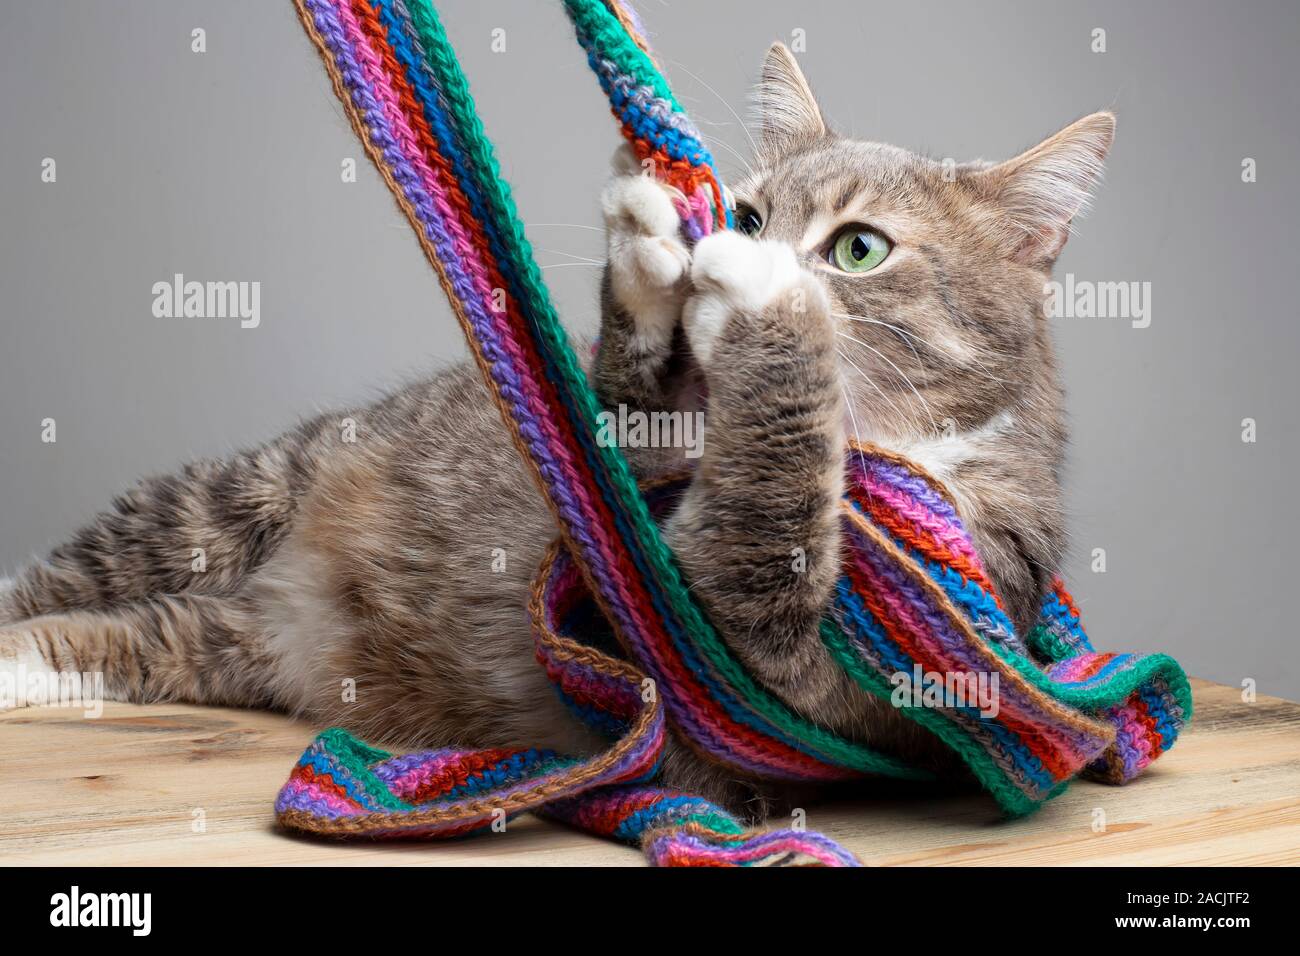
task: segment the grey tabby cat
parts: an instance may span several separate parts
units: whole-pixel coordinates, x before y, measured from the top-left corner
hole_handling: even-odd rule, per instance
[[[751,175],[735,185],[740,232],[711,236],[689,251],[678,239],[676,214],[665,188],[630,168],[616,174],[601,198],[609,238],[600,346],[590,371],[607,408],[707,410],[707,434],[692,484],[664,530],[695,592],[729,644],[758,679],[803,715],[886,750],[937,764],[946,759],[925,733],[849,683],[824,651],[816,628],[837,573],[843,448],[848,434],[874,441],[917,460],[951,489],[1017,626],[1026,628],[1063,555],[1060,473],[1065,436],[1057,369],[1043,311],[1044,283],[1101,169],[1115,126],[1107,112],[1087,116],[1011,161],[949,167],[891,146],[848,140],[830,131],[791,53],[778,43],[768,53],[758,93],[762,138]],[[111,698],[134,701],[173,700],[285,710],[320,726],[338,724],[387,745],[542,745],[579,753],[602,745],[566,711],[534,659],[526,606],[531,579],[555,530],[551,516],[471,365],[404,388],[377,404],[307,421],[264,447],[142,482],[44,560],[26,570],[0,600],[0,669],[102,672]],[[666,763],[666,780],[757,816],[786,794],[735,778],[674,744]],[[676,464],[663,450],[630,448],[633,465],[642,476]],[[339,423],[346,416],[358,423],[355,443],[341,441]],[[792,573],[794,548],[806,555],[806,572]],[[497,548],[507,553],[505,571],[491,573]],[[206,571],[192,571],[192,552],[205,551]]]

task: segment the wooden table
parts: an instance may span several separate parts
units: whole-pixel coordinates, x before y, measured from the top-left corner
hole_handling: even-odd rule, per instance
[[[511,823],[509,831],[451,843],[338,844],[288,836],[276,829],[270,808],[277,790],[314,729],[282,715],[192,706],[106,704],[99,719],[85,719],[79,709],[39,708],[0,713],[0,863],[78,865],[380,864],[407,865],[641,865],[640,853],[527,816]],[[1082,781],[1030,819],[1003,823],[989,799],[975,792],[936,794],[931,790],[887,784],[861,800],[807,808],[807,825],[842,842],[870,864],[1102,864],[1111,865],[1300,863],[1300,705],[1268,697],[1244,704],[1238,689],[1195,680],[1196,720],[1175,748],[1134,784],[1119,789]]]

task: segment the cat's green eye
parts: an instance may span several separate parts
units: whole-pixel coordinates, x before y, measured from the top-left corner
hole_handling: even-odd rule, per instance
[[[888,255],[892,247],[889,241],[878,232],[861,226],[851,226],[837,235],[831,247],[829,257],[830,263],[841,270],[851,273],[865,273],[877,267]]]
[[[761,230],[762,220],[755,210],[743,204],[738,204],[735,210],[734,219],[736,229],[745,235],[754,236]]]

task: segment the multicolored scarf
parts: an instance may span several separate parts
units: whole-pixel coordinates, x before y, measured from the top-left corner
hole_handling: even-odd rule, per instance
[[[443,27],[428,0],[295,0],[353,124],[433,263],[486,381],[555,514],[560,537],[539,573],[531,606],[539,662],[576,716],[608,735],[610,747],[591,757],[532,749],[445,749],[394,757],[331,729],[306,750],[277,801],[278,819],[289,828],[330,835],[448,837],[488,828],[528,810],[641,846],[656,865],[853,864],[853,856],[824,837],[800,830],[748,831],[720,806],[654,785],[667,733],[744,779],[836,782],[871,775],[924,778],[924,771],[804,720],[750,676],[698,608],[657,528],[653,510],[670,508],[679,483],[638,490],[621,450],[595,441],[597,402],[552,306]],[[1089,646],[1069,597],[1059,585],[1045,598],[1040,625],[1018,638],[945,489],[910,463],[878,447],[854,446],[846,456],[843,572],[821,630],[827,649],[860,687],[907,704],[904,712],[951,746],[1009,814],[1028,813],[1082,772],[1124,783],[1173,743],[1192,711],[1186,677],[1169,657],[1098,654]],[[708,151],[655,66],[631,12],[618,0],[563,0],[627,141],[682,195],[679,208],[688,240],[730,225],[731,214]],[[993,709],[967,692],[981,679],[998,689]]]

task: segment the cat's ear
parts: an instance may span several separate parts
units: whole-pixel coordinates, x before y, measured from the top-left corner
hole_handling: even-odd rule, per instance
[[[775,42],[768,50],[754,98],[761,132],[759,146],[760,157],[769,160],[798,147],[807,145],[827,135],[828,128],[809,85],[792,53],[783,43]]]
[[[1086,209],[1115,134],[1115,116],[1109,112],[1098,112],[1080,119],[1019,156],[976,173],[997,206],[998,233],[1013,258],[1029,265],[1048,266],[1057,258],[1069,236],[1071,220]]]

